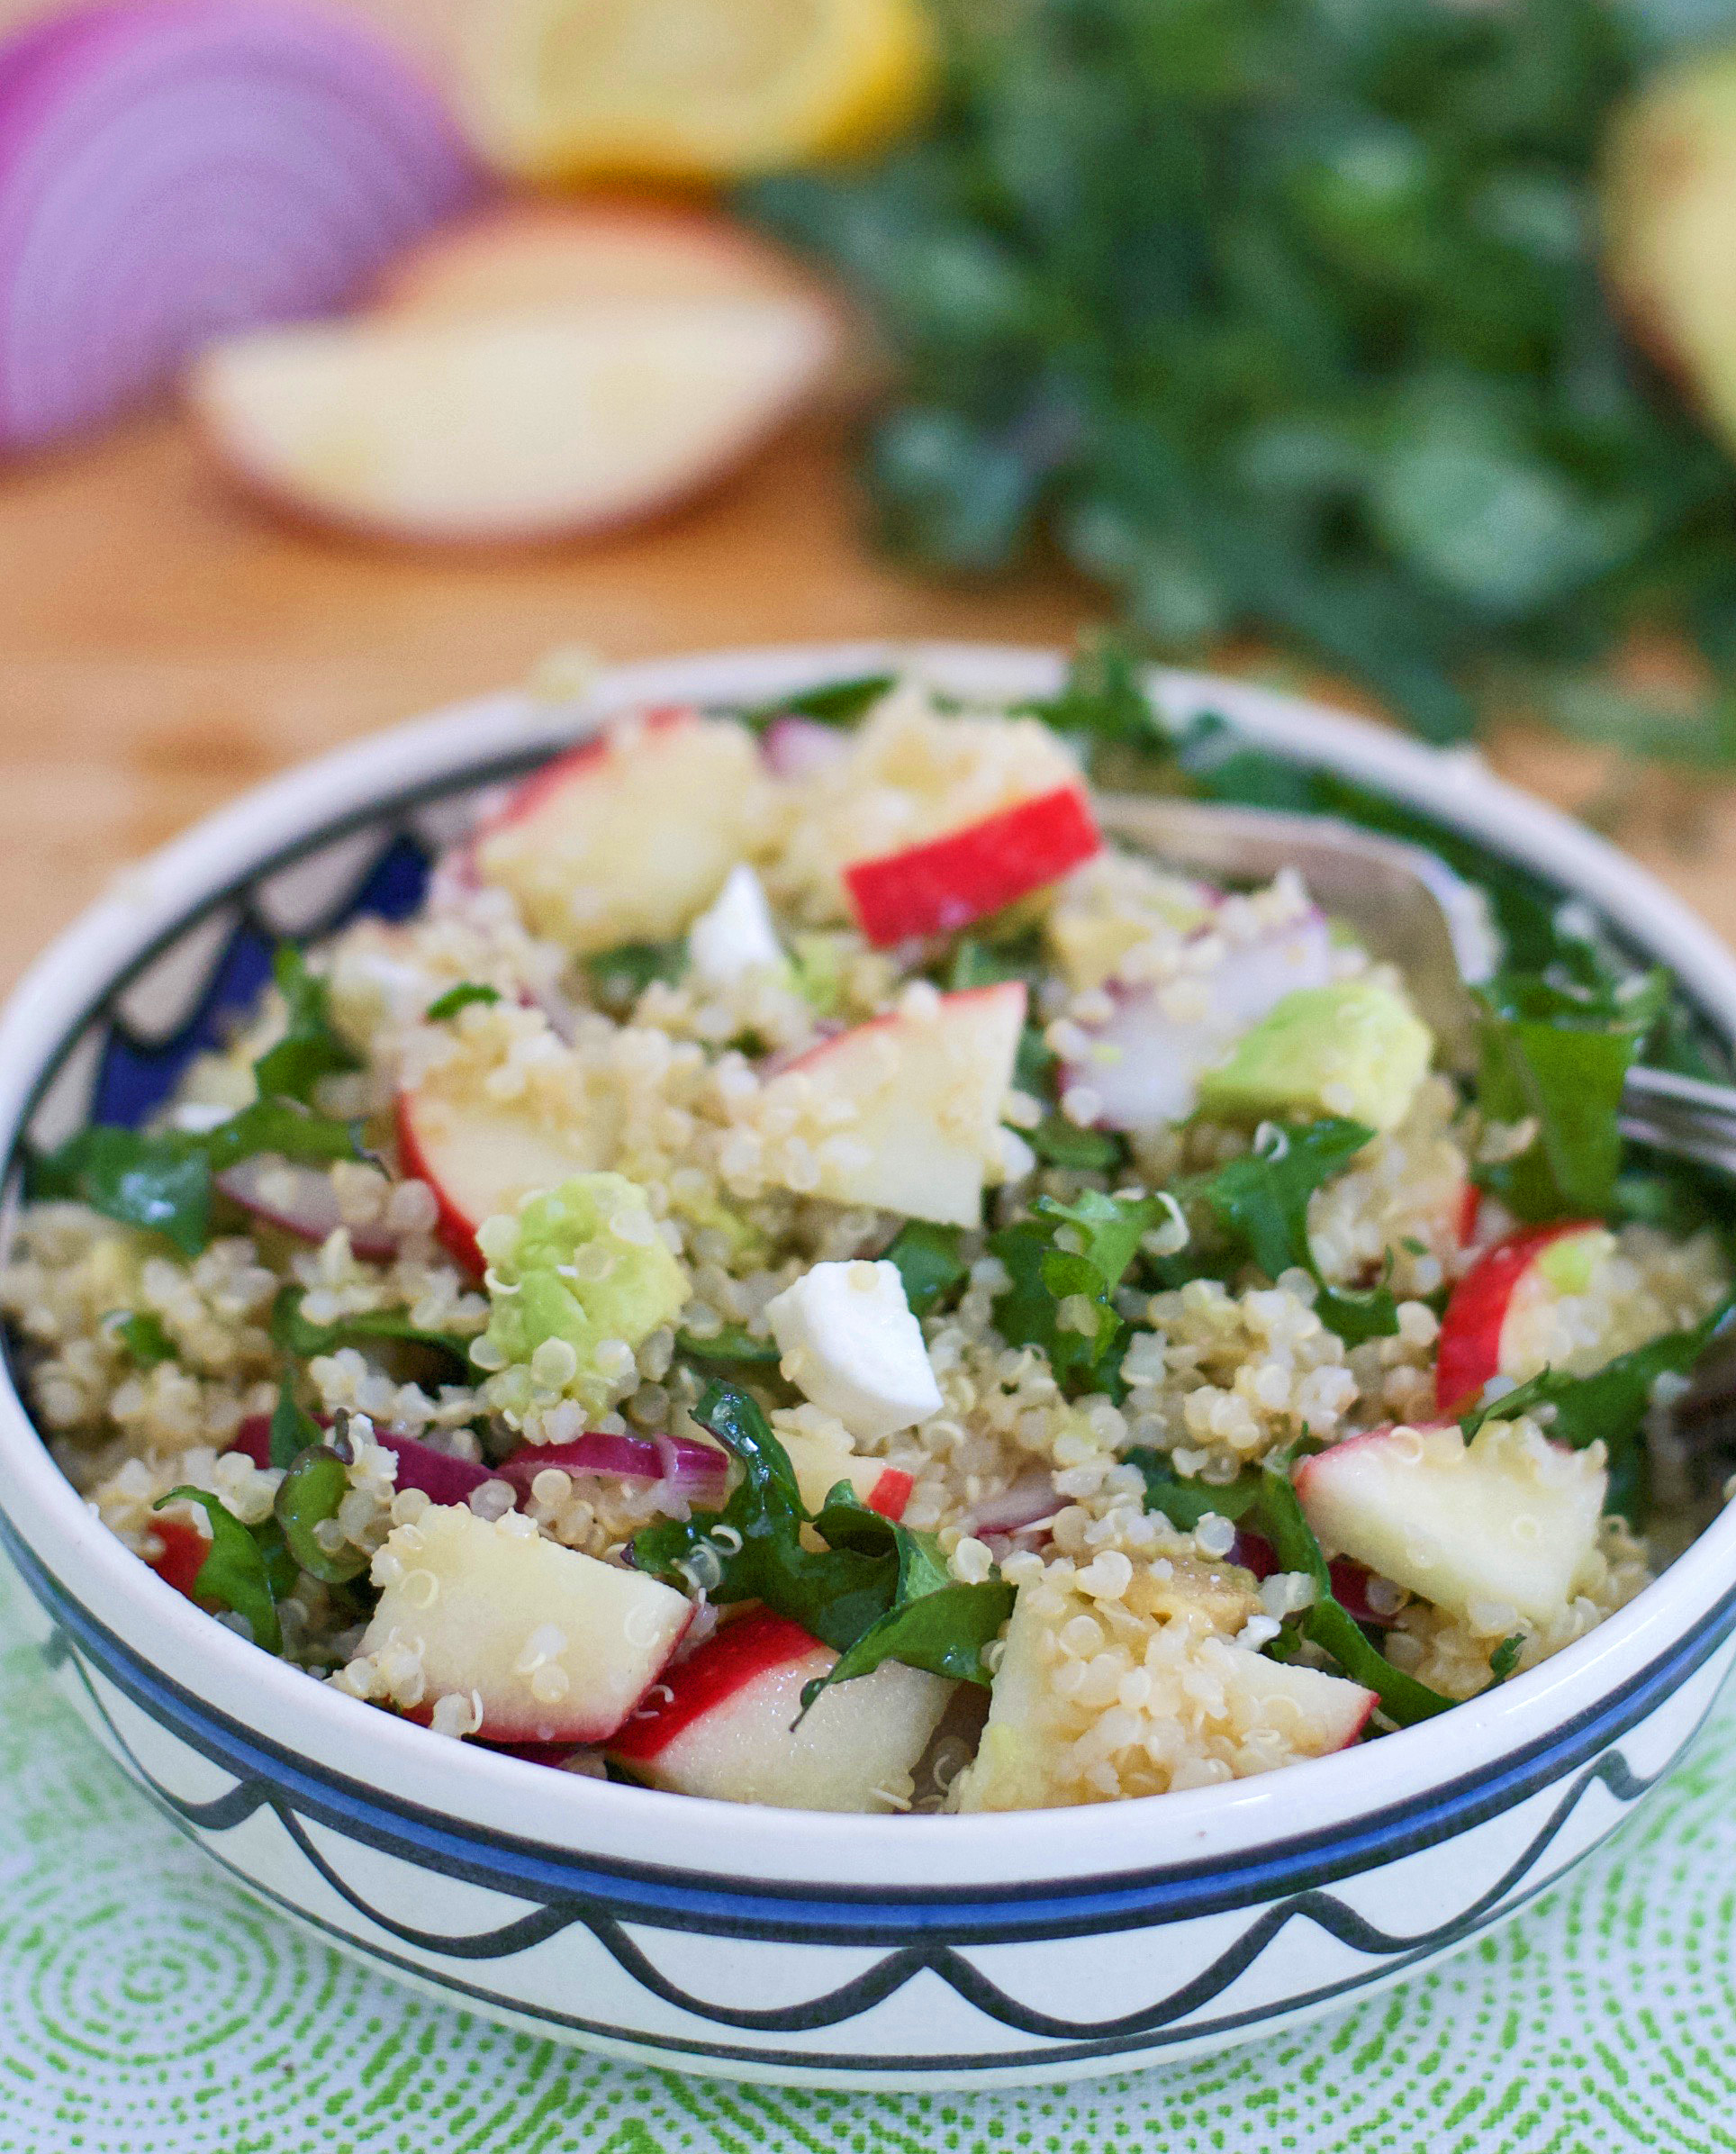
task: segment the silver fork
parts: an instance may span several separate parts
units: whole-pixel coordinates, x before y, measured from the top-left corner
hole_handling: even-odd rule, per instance
[[[1352,926],[1370,953],[1399,965],[1419,1009],[1455,1068],[1469,1068],[1475,1061],[1475,1008],[1466,990],[1495,971],[1500,947],[1481,894],[1424,848],[1360,828],[1341,820],[1145,795],[1113,794],[1099,800],[1103,828],[1180,870],[1236,881],[1267,881],[1287,866],[1297,871],[1321,908]],[[1637,1144],[1736,1174],[1736,1089],[1638,1065],[1627,1073],[1621,1127]]]

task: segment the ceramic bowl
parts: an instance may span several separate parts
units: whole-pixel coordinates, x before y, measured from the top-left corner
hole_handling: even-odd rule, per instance
[[[457,2002],[547,2036],[692,2071],[837,2086],[954,2087],[1076,2077],[1249,2040],[1426,1965],[1514,1913],[1613,1831],[1693,1738],[1736,1651],[1736,1517],[1726,1514],[1640,1598],[1553,1660],[1442,1719],[1263,1778],[1087,1809],[962,1818],[830,1815],[719,1805],[574,1778],[431,1736],[269,1660],[182,1599],[104,1530],[51,1463],[14,1389],[0,1396],[0,1534],[21,1575],[51,1678],[127,1773],[240,1885],[341,1948]],[[160,1099],[188,1054],[259,986],[277,933],[318,934],[363,910],[401,916],[417,905],[432,847],[464,823],[478,792],[524,770],[610,709],[642,701],[757,701],[811,683],[909,662],[947,688],[1017,696],[1053,691],[1060,660],[1010,649],[857,647],[726,655],[616,671],[578,705],[502,696],[375,737],[254,792],[128,875],[31,973],[0,1025],[0,1155],[60,1138],[91,1115],[130,1119]],[[1713,1028],[1736,1035],[1736,961],[1677,901],[1609,846],[1491,777],[1471,755],[1442,755],[1344,717],[1232,683],[1170,674],[1157,683],[1173,715],[1212,710],[1276,754],[1332,766],[1460,826],[1593,904],[1630,944],[1670,966]]]

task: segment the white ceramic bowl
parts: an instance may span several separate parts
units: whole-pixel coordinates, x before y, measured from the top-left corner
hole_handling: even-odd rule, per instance
[[[1736,1650],[1736,1517],[1726,1515],[1639,1599],[1552,1661],[1439,1720],[1261,1779],[1083,1810],[968,1817],[850,1817],[726,1806],[577,1778],[431,1736],[264,1657],[163,1584],[97,1523],[50,1462],[14,1389],[0,1395],[0,1537],[28,1585],[49,1669],[108,1751],[242,1885],[348,1950],[501,2019],[615,2054],[713,2074],[882,2087],[987,2085],[1079,2077],[1247,2040],[1448,1954],[1538,1893],[1613,1829],[1693,1736]],[[57,944],[23,984],[0,1026],[0,1156],[158,1097],[201,1027],[253,991],[272,932],[317,932],[366,904],[402,910],[414,902],[426,846],[459,826],[476,791],[526,767],[607,710],[640,701],[756,701],[810,683],[907,663],[956,691],[1020,696],[1053,690],[1061,661],[1012,649],[859,647],[722,655],[616,671],[579,707],[498,697],[373,738],[249,794],[133,873]],[[1443,756],[1347,718],[1231,683],[1170,674],[1157,683],[1173,715],[1216,710],[1260,745],[1334,768],[1435,813],[1592,901],[1627,940],[1668,964],[1718,1031],[1736,1036],[1736,962],[1683,908],[1613,848],[1457,756]]]

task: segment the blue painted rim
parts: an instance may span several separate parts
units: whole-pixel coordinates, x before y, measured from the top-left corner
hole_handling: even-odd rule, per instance
[[[0,1518],[0,1536],[31,1589],[77,1650],[137,1706],[235,1778],[236,1790],[208,1804],[189,1804],[157,1790],[193,1828],[221,1832],[264,1806],[285,1807],[395,1857],[543,1905],[665,1929],[768,1941],[866,1945],[944,1936],[950,1943],[1007,1942],[1095,1934],[1248,1908],[1361,1873],[1458,1835],[1595,1761],[1705,1662],[1736,1627],[1736,1588],[1724,1596],[1680,1641],[1618,1689],[1546,1737],[1415,1801],[1376,1813],[1347,1828],[1321,1830],[1238,1856],[1061,1883],[1019,1881],[998,1887],[848,1887],[828,1883],[755,1882],[683,1868],[654,1868],[512,1838],[395,1798],[313,1762],[214,1709],[150,1665],[80,1603]]]

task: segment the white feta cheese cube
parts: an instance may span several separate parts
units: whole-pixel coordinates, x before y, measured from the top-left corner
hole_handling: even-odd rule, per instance
[[[942,1400],[918,1321],[909,1308],[899,1272],[890,1262],[819,1263],[769,1303],[765,1313],[782,1356],[782,1371],[812,1402],[837,1417],[858,1441],[873,1441],[914,1425],[941,1408]]]
[[[715,901],[691,927],[688,942],[690,964],[701,980],[711,985],[725,986],[747,971],[777,964],[783,956],[763,887],[753,868],[742,863],[732,869]]]

